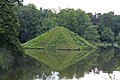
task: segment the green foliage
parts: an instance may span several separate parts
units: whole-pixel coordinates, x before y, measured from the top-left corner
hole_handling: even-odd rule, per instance
[[[33,4],[29,4],[28,6],[16,6],[14,7],[18,17],[20,21],[20,26],[18,30],[19,32],[19,36],[18,37],[21,42],[23,42],[27,41],[32,38],[34,38],[37,32],[37,26],[39,26],[40,25],[39,20],[39,12]]]
[[[113,26],[114,28],[113,24],[112,19],[114,16],[114,12],[107,12],[109,13],[105,13],[99,17],[99,21],[98,26],[102,27],[102,25],[106,27],[112,28]]]
[[[15,9],[19,18],[21,26],[20,27],[18,30],[19,32],[19,38],[22,43],[23,43],[29,40],[34,38],[39,35],[44,33],[49,30],[57,26],[63,26],[79,35],[79,36],[83,37],[89,41],[96,42],[97,34],[98,36],[96,29],[92,28],[94,27],[90,27],[88,26],[93,26],[88,15],[89,14],[87,14],[83,11],[80,9],[75,10],[73,9],[63,9],[59,11],[61,12],[56,13],[49,9],[44,9],[40,8],[40,10],[37,10],[35,6],[36,5],[30,4],[26,6],[22,6],[18,7],[16,5]],[[92,39],[88,36],[85,36],[87,32],[88,33],[91,35],[92,35],[96,36],[95,39],[89,40]],[[92,33],[88,31],[91,30],[93,29]],[[91,41],[94,40],[96,41]],[[87,39],[88,38],[90,39]]]
[[[114,34],[110,28],[106,27],[105,27],[101,34],[101,40],[107,42],[111,43],[114,42]]]
[[[97,25],[100,17],[101,17],[102,14],[100,13],[96,13],[93,15],[92,13],[88,13],[89,17],[90,17],[91,21],[93,24],[93,25]]]
[[[57,26],[63,26],[79,35],[80,36],[84,38],[90,42],[94,44],[94,43],[99,42],[108,42],[112,43],[116,41],[116,36],[117,38],[119,31],[120,33],[120,16],[118,15],[114,15],[114,12],[110,12],[102,14],[100,13],[95,13],[95,15],[91,14],[93,13],[88,13],[88,14],[83,11],[84,10],[79,9],[75,10],[76,9],[65,8],[67,9],[62,9],[57,13],[51,9],[44,9],[40,8],[40,10],[36,9],[36,6],[32,4],[28,4],[30,5],[22,6],[16,6],[15,9],[17,13],[18,18],[19,16],[20,24],[21,24],[18,30],[19,32],[19,37],[18,37],[21,42],[24,43],[31,39],[35,38],[36,36],[40,35],[53,28]],[[106,37],[103,34],[105,33],[106,27],[109,28],[111,33],[107,33],[110,34],[112,34],[112,36],[110,37],[107,36],[107,39],[103,39]],[[114,40],[113,38],[113,33],[114,35]],[[0,30],[2,30],[1,27]],[[109,41],[108,39],[109,37]]]
[[[118,15],[114,15],[114,12],[107,12],[109,13],[104,13],[104,14],[98,17],[98,22],[97,22],[99,34],[101,36],[100,40],[103,42],[111,42],[109,43],[113,42],[112,43],[117,40],[115,39],[117,36],[120,30],[119,25],[120,16]]]
[[[113,26],[114,28],[113,24],[114,24],[112,20],[113,16],[114,18],[114,13],[112,12],[108,12],[110,13],[105,13],[99,17],[99,20],[97,24],[98,25],[98,29],[99,33],[101,36],[102,37],[104,37],[104,33],[106,33],[106,35],[108,30],[108,34],[112,33],[114,34],[113,31]],[[107,38],[108,38],[108,37],[107,36]],[[109,38],[110,38],[110,37],[109,36]],[[102,38],[101,39],[102,41]],[[106,40],[106,42],[107,42],[107,41]]]
[[[64,26],[68,29],[74,32],[80,36],[84,38],[90,42],[95,43],[93,42],[97,42],[99,37],[98,33],[97,28],[95,28],[92,24],[88,15],[89,14],[87,14],[83,11],[80,9],[75,10],[73,9],[63,9],[57,14],[58,18],[58,25],[60,26]]]
[[[27,41],[36,37],[36,36],[41,34],[47,31],[52,28],[57,26],[56,20],[55,13],[54,14],[51,10],[45,9],[40,8],[40,10],[37,9],[35,5],[31,4],[30,4],[26,6],[15,6],[15,9],[17,13],[17,15],[20,21],[20,26],[18,30],[19,32],[19,37],[18,37],[21,42],[23,43]]]
[[[93,24],[98,26],[98,30],[97,28],[98,33],[100,36],[100,41],[103,42],[112,43],[117,41],[117,38],[116,38],[118,35],[120,31],[120,15],[115,15],[114,12],[109,12],[107,13],[102,14],[100,13],[96,13],[94,16],[92,13],[88,13],[88,15],[89,15],[91,20]]]
[[[114,15],[114,17],[112,19],[112,24],[113,22],[112,28],[113,33],[114,31],[114,36],[117,37],[120,31],[120,15]]]
[[[92,25],[91,21],[90,23],[90,18],[89,17],[85,12],[80,9],[75,10],[73,9],[62,9],[58,14],[58,25],[60,26],[64,26],[70,30],[74,32],[83,37],[84,33],[86,30],[88,26]]]
[[[94,46],[84,39],[73,32],[72,32],[69,30],[63,27],[56,27],[43,34],[29,41],[22,45],[26,48],[32,48],[36,49],[34,48],[43,49],[60,49],[75,50],[84,49],[95,48],[95,46]]]
[[[17,55],[21,56],[23,54],[23,50],[22,49],[19,41],[17,37],[18,33],[17,34],[17,29],[19,25],[19,22],[17,17],[13,9],[13,6],[5,4],[1,9],[0,7],[0,48],[6,48],[6,49],[11,51],[14,56],[19,56]]]
[[[117,40],[119,46],[120,44],[120,31],[117,37]]]
[[[90,42],[92,43],[99,42],[100,35],[99,35],[97,30],[98,26],[89,26],[85,32],[84,38]]]
[[[51,29],[57,26],[58,26],[57,20],[57,16],[56,18],[57,14],[53,12],[51,11],[53,10],[47,9],[43,9],[41,7],[39,13],[40,11],[40,19],[39,20],[41,24],[37,27],[37,35],[38,35],[42,34]]]

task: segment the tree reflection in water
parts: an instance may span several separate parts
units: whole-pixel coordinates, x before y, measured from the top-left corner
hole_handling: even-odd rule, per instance
[[[8,67],[4,68],[1,65],[3,64],[0,64],[0,80],[50,80],[69,79],[73,79],[73,80],[77,79],[82,80],[114,80],[114,78],[118,79],[118,80],[120,79],[119,74],[120,76],[120,72],[113,70],[119,70],[120,64],[120,50],[115,48],[110,48],[100,48],[81,59],[79,59],[85,55],[79,55],[79,53],[75,52],[77,53],[71,52],[73,53],[68,53],[64,52],[62,55],[60,52],[58,53],[59,57],[55,57],[57,56],[57,54],[49,52],[47,55],[43,53],[39,53],[43,58],[44,56],[43,60],[39,60],[34,57],[34,58],[27,56],[24,58],[22,58],[20,59],[21,63],[17,64],[14,63],[14,59],[11,54],[11,57],[13,58],[8,57],[6,53],[5,54],[1,54],[3,57],[0,56],[1,60],[4,60],[5,67],[6,66]],[[57,65],[54,63],[52,63],[54,67],[52,67],[50,60],[53,62],[56,61],[57,63]],[[60,65],[60,64],[63,66],[62,68]],[[49,56],[49,59],[46,57]],[[60,66],[57,66],[58,64]],[[45,60],[47,61],[44,61]]]

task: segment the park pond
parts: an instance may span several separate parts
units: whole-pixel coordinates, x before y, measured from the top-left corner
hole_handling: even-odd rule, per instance
[[[99,47],[99,48],[95,50],[85,51],[65,51],[63,50],[47,51],[35,49],[29,49],[25,50],[25,51],[28,56],[26,56],[24,60],[19,63],[16,63],[16,65],[14,65],[12,60],[12,56],[11,56],[7,54],[0,54],[1,55],[0,73],[0,80],[120,80],[120,71],[119,73],[120,67],[120,50],[116,48],[110,47]]]

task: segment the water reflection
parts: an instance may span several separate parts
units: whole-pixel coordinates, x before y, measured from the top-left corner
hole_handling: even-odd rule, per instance
[[[74,74],[73,78],[69,79],[65,77],[64,78],[60,78],[59,75],[59,73],[57,72],[51,72],[53,73],[49,76],[47,76],[43,75],[45,76],[44,79],[45,80],[120,80],[120,75],[119,77],[120,73],[119,71],[112,71],[114,72],[110,74],[102,72],[101,70],[99,73],[100,74],[93,73],[95,72],[90,72],[87,74],[84,75],[86,76],[77,78],[76,77]],[[32,80],[43,80],[43,77],[34,79]]]
[[[4,62],[4,64],[0,61],[0,80],[39,80],[49,80],[70,79],[77,79],[79,78],[81,80],[88,80],[87,78],[89,77],[89,80],[93,77],[95,77],[94,78],[90,80],[94,80],[96,76],[97,78],[101,75],[108,75],[109,78],[109,74],[114,73],[120,73],[118,72],[112,72],[117,69],[119,70],[120,64],[120,50],[115,48],[108,47],[106,48],[100,48],[97,50],[93,52],[87,51],[83,52],[73,51],[48,51],[50,52],[35,50],[26,50],[27,54],[31,55],[24,58],[22,58],[20,59],[21,63],[17,64],[13,64],[14,62],[14,57],[11,56],[13,55],[7,54],[8,53],[7,51],[6,54],[2,54],[0,52],[0,60],[3,60]],[[98,70],[96,73],[95,66]],[[6,68],[1,66],[3,66],[3,65],[7,66]],[[11,58],[6,55],[9,55],[13,58]],[[107,79],[110,80],[114,80],[114,79]],[[4,51],[1,51],[2,52],[6,53]],[[103,80],[107,80],[105,79],[100,79]],[[115,76],[111,77],[113,78]],[[33,57],[30,57],[31,56]]]
[[[27,52],[26,53],[39,61],[40,61],[47,65],[53,69],[59,71],[60,71],[74,64],[80,60],[81,60],[91,53],[90,51],[89,53],[86,51],[82,52],[78,51],[62,51],[64,50],[60,51],[62,50],[52,51],[45,51],[37,50],[29,49],[25,51]]]
[[[12,52],[5,50],[7,49],[1,48],[0,49],[0,68],[4,69],[8,69],[9,67],[13,65],[13,61],[14,57],[10,54]]]

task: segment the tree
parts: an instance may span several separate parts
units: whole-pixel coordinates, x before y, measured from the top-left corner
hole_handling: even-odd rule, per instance
[[[11,51],[12,55],[16,57],[17,59],[18,56],[22,56],[23,52],[22,47],[21,49],[21,45],[17,37],[18,33],[17,34],[17,29],[19,25],[19,22],[17,17],[13,9],[13,5],[11,3],[7,2],[6,3],[5,1],[4,6],[3,5],[0,9],[0,48],[4,48],[10,51]]]
[[[53,10],[48,9],[44,9],[40,8],[40,16],[39,20],[41,24],[37,27],[37,35],[38,35],[42,34],[55,27],[58,26],[56,15],[58,14],[55,13],[51,11]]]
[[[113,45],[114,39],[114,34],[110,28],[106,27],[105,27],[102,32],[101,35],[100,39],[101,37],[101,41],[106,42],[112,43]]]
[[[114,31],[114,36],[117,37],[120,31],[120,15],[114,15],[114,17],[112,19],[112,24],[113,22],[112,28],[113,33]]]
[[[62,9],[58,14],[57,19],[58,17],[58,25],[60,26],[64,26],[70,30],[78,34],[79,35],[83,36],[84,33],[86,28],[93,23],[90,22],[89,16],[83,11],[79,9],[78,10],[70,9]]]
[[[37,32],[37,26],[41,25],[40,24],[39,21],[40,23],[39,19],[40,15],[39,17],[39,10],[37,10],[35,5],[31,4],[30,4],[26,6],[15,6],[15,10],[19,19],[20,23],[20,27],[18,28],[19,36],[18,37],[21,43],[22,42],[23,43],[29,40],[30,39],[34,38],[36,36]]]
[[[93,24],[93,25],[97,25],[98,22],[100,17],[101,17],[101,13],[96,13],[93,15],[92,13],[88,13],[89,17],[90,17],[91,21]]]
[[[98,26],[89,26],[85,32],[84,37],[85,39],[92,43],[99,42],[100,35],[99,35],[97,30]]]
[[[119,46],[120,44],[120,31],[117,37],[117,40]]]
[[[103,26],[108,27],[112,29],[113,25],[112,19],[114,16],[114,12],[107,12],[109,13],[105,13],[99,17],[99,20],[97,25],[100,27],[102,27],[102,25],[105,25]]]
[[[99,20],[97,24],[98,26],[98,30],[100,36],[101,36],[100,40],[101,38],[101,41],[105,42],[106,41],[111,43],[112,41],[112,44],[115,40],[115,38],[118,34],[119,30],[119,16],[118,19],[116,16],[115,18],[114,12],[107,12],[109,13],[105,13],[99,17]],[[106,35],[106,39],[105,37]]]

